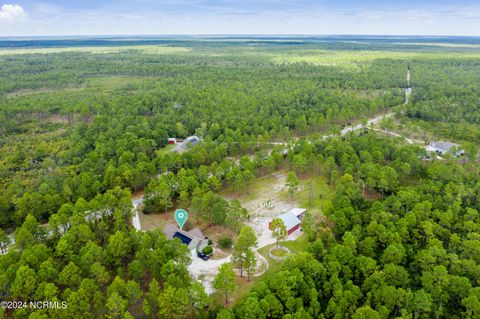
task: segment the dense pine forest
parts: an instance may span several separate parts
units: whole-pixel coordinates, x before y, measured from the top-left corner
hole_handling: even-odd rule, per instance
[[[0,309],[0,316],[11,318],[480,318],[480,184],[477,148],[480,141],[480,52],[477,38],[396,39],[352,38],[266,38],[159,39],[144,41],[64,40],[0,41],[0,300],[5,301],[66,301],[66,307],[36,309],[25,307]],[[255,215],[243,206],[242,196],[254,197],[265,178],[288,171],[285,199],[307,205],[309,213],[302,223],[301,248],[281,263],[271,264],[266,274],[252,278],[234,275],[230,286],[223,268],[214,283],[214,294],[188,272],[194,256],[179,240],[168,240],[160,228],[136,230],[131,223],[135,210],[131,196],[143,194],[142,218],[165,218],[176,208],[187,208],[191,216],[188,228],[198,227],[209,233],[219,230],[223,237],[210,236],[227,251],[234,245],[233,266],[247,262],[236,255]],[[424,144],[435,140],[452,141],[465,151],[462,156],[451,154],[431,155]],[[167,144],[170,137],[181,139],[195,134],[202,142],[182,153]],[[367,121],[388,114],[376,123]],[[350,132],[344,128],[362,126]]]

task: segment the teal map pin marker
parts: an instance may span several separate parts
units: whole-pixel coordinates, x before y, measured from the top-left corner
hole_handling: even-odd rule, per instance
[[[183,209],[177,209],[174,214],[174,217],[180,229],[182,229],[185,223],[188,218],[188,213]]]

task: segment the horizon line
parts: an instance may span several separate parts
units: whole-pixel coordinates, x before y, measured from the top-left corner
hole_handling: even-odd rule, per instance
[[[480,38],[480,35],[440,35],[418,34],[352,34],[342,33],[334,34],[336,33],[328,34],[306,34],[308,33],[290,34],[264,33],[237,33],[227,34],[217,33],[195,34],[180,33],[178,34],[88,34],[66,35],[33,35],[11,36],[4,36],[0,35],[0,39],[19,39],[64,38],[93,38],[97,37],[102,38],[115,37],[119,38],[132,37],[178,37],[191,38],[214,37],[244,38],[247,37],[273,37],[280,38],[309,37],[383,37],[387,38],[396,37],[407,37],[430,38]]]

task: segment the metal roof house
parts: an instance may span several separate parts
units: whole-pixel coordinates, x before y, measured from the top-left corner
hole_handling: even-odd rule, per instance
[[[449,153],[450,153],[456,156],[460,156],[464,155],[464,150],[460,149],[460,145],[454,143],[448,142],[432,142],[426,147],[427,151],[436,153],[442,155]]]
[[[175,149],[177,152],[182,153],[186,151],[192,147],[198,144],[201,140],[199,137],[195,136],[191,136],[187,138],[181,143]]]
[[[174,238],[178,238],[182,243],[188,246],[189,250],[195,250],[198,252],[203,250],[208,244],[208,239],[206,239],[200,229],[195,228],[187,232],[171,224],[168,223],[164,226],[163,231],[164,233],[169,240],[173,240]]]

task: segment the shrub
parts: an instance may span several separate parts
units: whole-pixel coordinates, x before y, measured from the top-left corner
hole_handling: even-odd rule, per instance
[[[233,242],[233,241],[230,237],[226,236],[219,238],[218,243],[219,247],[222,248],[230,248],[232,246]]]
[[[203,249],[203,253],[207,255],[211,255],[213,252],[213,248],[210,246],[208,246]]]

